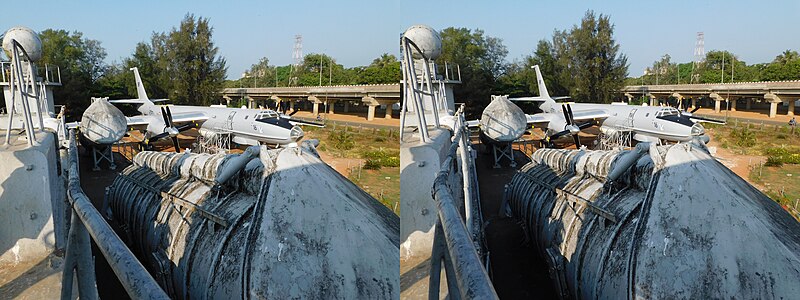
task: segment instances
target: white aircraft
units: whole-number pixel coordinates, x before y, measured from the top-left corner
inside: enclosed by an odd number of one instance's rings
[[[691,140],[696,137],[700,137],[707,142],[708,138],[703,127],[700,122],[722,123],[724,122],[694,116],[688,112],[682,112],[672,107],[642,106],[635,106],[622,103],[618,104],[597,104],[571,103],[558,105],[549,95],[538,65],[535,68],[540,95],[537,97],[509,98],[510,101],[530,101],[543,102],[538,107],[544,112],[531,115],[525,115],[527,124],[545,129],[546,142],[567,135],[573,136],[576,146],[581,146],[578,134],[582,129],[598,124],[601,131],[608,134],[616,131],[631,132],[635,140],[642,142],[657,142],[661,140],[682,142]]]
[[[304,136],[304,132],[296,123],[305,123],[279,114],[273,110],[265,109],[260,110],[239,108],[187,106],[171,105],[157,106],[148,98],[140,77],[138,68],[131,68],[135,75],[138,99],[109,100],[110,103],[118,103],[139,104],[138,110],[142,115],[127,117],[128,128],[137,128],[145,132],[144,144],[149,146],[151,142],[170,136],[176,149],[181,149],[177,137],[180,132],[197,127],[200,134],[206,136],[223,133],[231,133],[233,143],[248,145],[268,144],[273,145],[285,145],[295,143]],[[316,126],[321,124],[307,123]],[[153,101],[163,101],[163,99]]]

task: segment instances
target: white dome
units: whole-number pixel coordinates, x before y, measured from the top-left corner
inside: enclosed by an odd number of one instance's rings
[[[31,29],[26,27],[18,26],[10,29],[6,32],[2,42],[2,46],[9,58],[12,56],[12,40],[16,40],[27,53],[30,60],[35,62],[42,57],[42,43],[37,33]],[[25,56],[21,54],[21,59],[26,60]]]
[[[427,59],[436,59],[441,54],[442,46],[442,42],[441,37],[437,31],[426,25],[413,25],[405,31],[404,36],[409,39],[415,44],[416,44]],[[416,59],[420,59],[424,57],[412,46],[412,56]]]

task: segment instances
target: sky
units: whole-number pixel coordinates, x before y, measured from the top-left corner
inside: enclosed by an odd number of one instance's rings
[[[214,29],[213,40],[227,61],[229,79],[236,79],[261,57],[268,57],[271,64],[283,65],[291,63],[295,34],[303,35],[303,53],[327,53],[346,67],[366,65],[384,53],[399,55],[399,35],[413,24],[425,24],[439,30],[449,27],[462,27],[484,30],[486,35],[501,38],[509,51],[508,62],[532,54],[538,40],[551,38],[554,30],[568,29],[579,22],[588,9],[610,17],[615,26],[614,37],[621,46],[621,52],[628,56],[629,76],[640,76],[644,69],[664,54],[669,54],[673,61],[687,62],[692,60],[698,31],[705,32],[705,51],[722,49],[730,51],[749,64],[769,61],[786,49],[800,50],[800,1],[771,1],[765,4],[740,1],[569,1],[453,1],[387,0],[361,1],[349,0],[327,1],[148,1],[56,1],[44,0],[24,4],[30,13],[11,13],[7,10],[0,22],[0,29],[23,25],[38,31],[50,28],[82,32],[86,38],[99,40],[108,53],[107,63],[118,62],[131,55],[137,42],[148,41],[153,32],[166,32],[177,26],[187,13],[208,18]]]

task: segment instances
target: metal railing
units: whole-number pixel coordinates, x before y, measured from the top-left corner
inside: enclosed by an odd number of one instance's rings
[[[77,270],[78,290],[81,299],[99,299],[96,287],[96,281],[89,237],[93,240],[104,256],[112,269],[130,297],[134,299],[170,299],[101,215],[82,190],[80,182],[76,141],[76,133],[74,129],[69,132],[70,142],[68,152],[69,156],[68,183],[67,193],[69,202],[72,208],[72,218],[68,236],[66,253],[62,279],[61,299],[72,299],[73,276]]]
[[[461,82],[461,78],[460,67],[458,64],[449,64],[445,62],[441,69],[442,69],[443,72],[439,72],[439,74],[444,74],[443,80],[448,81],[456,81]]]
[[[430,141],[428,130],[429,125],[425,112],[425,96],[431,97],[430,107],[432,111],[433,127],[440,128],[439,111],[446,112],[447,106],[446,100],[443,94],[444,92],[443,84],[440,82],[434,87],[435,67],[429,59],[425,58],[423,53],[414,42],[405,37],[401,37],[401,45],[403,57],[401,64],[403,77],[403,97],[400,114],[400,129],[407,127],[406,116],[410,109],[416,114],[417,126],[420,133],[422,143],[426,143]],[[422,74],[421,79],[417,74],[412,48],[423,57],[419,60],[422,64]],[[400,135],[401,142],[403,139],[403,131],[401,130]],[[409,109],[408,105],[414,106]]]
[[[60,67],[45,64],[45,67],[37,67],[37,74],[41,74],[43,77],[40,79],[46,84],[61,84],[61,80]],[[12,78],[12,61],[7,61],[5,62],[0,62],[0,83],[6,83],[11,82]]]
[[[484,250],[484,243],[476,172],[474,162],[474,155],[469,138],[469,130],[464,119],[463,104],[455,114],[454,135],[449,151],[433,184],[433,197],[438,209],[438,217],[435,229],[431,258],[431,267],[429,279],[429,299],[439,299],[441,266],[444,265],[449,295],[452,299],[498,299],[487,272],[488,266],[488,255]],[[452,178],[460,178],[463,186],[463,201],[460,201],[451,188]],[[459,204],[464,206],[464,218],[461,214]]]

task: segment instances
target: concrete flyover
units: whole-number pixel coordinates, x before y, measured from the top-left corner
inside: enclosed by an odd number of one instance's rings
[[[392,105],[400,101],[400,84],[392,84],[352,85],[326,86],[280,87],[246,88],[225,88],[222,92],[222,96],[230,106],[231,99],[247,99],[249,108],[256,108],[261,100],[265,105],[270,102],[274,102],[276,107],[286,110],[295,110],[295,103],[312,104],[314,116],[319,114],[319,104],[325,104],[328,108],[328,114],[334,114],[335,103],[341,103],[345,112],[349,112],[351,104],[358,106],[367,106],[367,120],[374,120],[376,107],[386,105],[386,112],[384,117],[388,119],[392,118]]]
[[[755,82],[720,83],[716,84],[686,84],[626,86],[621,90],[629,100],[643,96],[650,98],[650,105],[656,105],[663,99],[673,97],[677,99],[678,103],[693,107],[697,106],[697,100],[701,98],[714,100],[714,111],[719,113],[722,101],[729,101],[731,111],[736,111],[738,99],[745,101],[746,109],[751,109],[752,102],[760,102],[769,103],[769,117],[774,119],[778,110],[778,104],[783,103],[788,106],[787,115],[794,116],[795,103],[800,97],[800,79],[791,81]],[[691,99],[691,104],[687,104],[687,99]]]

